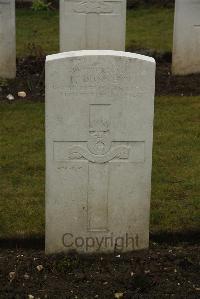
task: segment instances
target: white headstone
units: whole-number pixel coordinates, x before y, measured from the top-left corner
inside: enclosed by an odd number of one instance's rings
[[[15,1],[11,0],[0,0],[0,78],[15,78],[16,72],[16,51],[15,30]]]
[[[60,0],[60,52],[87,49],[95,50],[96,49],[100,49],[125,50],[125,38],[126,16],[126,0],[87,0],[83,1],[79,0]]]
[[[175,10],[174,29],[174,37],[173,54],[172,73],[179,75],[183,75],[200,72],[200,0],[176,0]]]
[[[149,235],[149,221],[153,128],[155,62],[152,58],[135,54],[115,51],[80,51],[64,53],[48,56],[46,62],[46,253],[74,250],[81,252],[107,252],[116,250],[129,251],[148,247]]]

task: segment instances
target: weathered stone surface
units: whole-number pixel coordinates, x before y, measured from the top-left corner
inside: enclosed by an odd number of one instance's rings
[[[9,0],[0,0],[0,77],[3,78],[15,78],[16,72],[16,51],[15,30],[15,1]]]
[[[174,27],[174,34],[173,57],[173,61],[172,70],[173,74],[183,75],[200,72],[200,0],[176,0],[175,12]]]
[[[60,52],[86,49],[93,50],[98,49],[125,50],[125,38],[126,16],[126,0],[88,0],[84,1],[76,0],[60,0]]]
[[[155,63],[152,58],[135,54],[115,51],[77,51],[48,56],[46,62],[46,252],[50,253],[75,249],[80,252],[107,252],[117,250],[129,251],[148,247],[149,233],[149,217],[152,153],[154,102],[154,91]]]

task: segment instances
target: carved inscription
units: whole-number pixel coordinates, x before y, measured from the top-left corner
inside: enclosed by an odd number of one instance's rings
[[[103,155],[107,153],[110,150],[111,146],[110,125],[110,105],[90,105],[90,112],[89,117],[90,115],[89,124],[89,138],[87,146],[91,153],[95,155]]]
[[[103,16],[108,15],[117,16],[121,15],[121,0],[85,0],[81,1],[79,0],[75,1],[69,0],[65,0],[66,8],[66,14],[74,14],[79,15],[84,18],[84,32],[83,32],[85,40],[85,44],[84,48],[89,49],[98,49],[99,47],[101,32],[101,22],[104,22]]]
[[[97,15],[104,14],[121,14],[121,13],[120,9],[122,0],[82,0],[84,1],[76,0],[65,0],[66,6],[66,12],[68,13],[72,12],[73,13],[83,14],[87,15],[88,14],[99,14]]]
[[[100,0],[85,0],[87,1],[82,1],[78,3],[75,3],[73,10],[74,12],[78,13],[82,13],[87,14],[92,13],[99,14],[112,13],[113,11],[112,5],[109,3],[104,2],[106,1]]]
[[[116,72],[113,72],[113,68],[112,67],[104,66],[99,66],[94,64],[94,66],[86,68],[82,68],[82,66],[80,65],[76,65],[74,66],[72,75],[71,79],[71,83],[76,86],[76,85],[88,87],[91,86],[96,86],[100,84],[104,84],[109,81],[110,84],[115,84],[117,85],[122,80],[126,82],[130,77],[130,76],[129,72],[128,75],[126,71],[128,65],[127,64],[121,65],[121,68],[117,69],[116,68]]]
[[[109,165],[113,162],[144,162],[144,141],[112,141],[111,122],[111,105],[107,104],[91,104],[89,107],[89,125],[88,140],[79,142],[63,141],[54,141],[54,160],[59,163],[57,167],[59,171],[62,169],[67,170],[72,169],[68,166],[60,164],[62,162],[74,162],[72,161],[81,162],[88,162],[88,174],[87,215],[88,231],[108,231],[108,212],[109,190]]]
[[[90,105],[89,136],[87,144],[87,149],[80,146],[75,146],[71,148],[69,152],[69,159],[79,159],[84,158],[89,161],[95,163],[105,163],[110,161],[115,158],[122,159],[128,159],[129,153],[129,147],[125,146],[118,146],[111,149],[112,142],[111,138],[110,129],[110,114],[109,116],[110,105]]]
[[[130,88],[133,81],[135,81],[133,74],[130,73],[129,66],[129,61],[122,61],[118,64],[114,64],[109,65],[104,63],[103,58],[101,63],[93,62],[90,66],[86,67],[82,61],[74,61],[72,68],[72,72],[70,78],[61,80],[54,80],[53,88],[60,91],[58,92],[64,95],[71,94],[95,94],[93,95],[101,94],[116,96],[120,94],[124,95],[139,96],[145,92],[142,89],[138,88],[134,91]],[[57,74],[52,74],[56,78]]]
[[[118,146],[110,150],[110,152],[104,155],[97,155],[93,154],[84,148],[80,146],[75,146],[69,149],[69,160],[80,159],[85,159],[89,161],[89,162],[98,163],[105,163],[110,161],[114,159],[118,159],[122,160],[124,159],[128,159],[129,155],[130,148],[126,146]]]

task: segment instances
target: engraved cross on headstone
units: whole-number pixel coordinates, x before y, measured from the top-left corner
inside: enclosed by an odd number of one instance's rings
[[[54,161],[88,161],[88,184],[87,188],[88,192],[87,197],[87,221],[88,231],[108,231],[108,211],[109,189],[109,175],[110,163],[115,162],[144,162],[144,141],[112,141],[111,124],[111,119],[110,115],[111,111],[111,105],[107,104],[91,104],[89,107],[89,136],[87,141],[78,143],[79,142],[61,141],[54,141]]]
[[[99,48],[100,35],[101,21],[101,16],[109,14],[111,15],[115,15],[116,13],[114,7],[116,4],[121,2],[121,0],[87,0],[79,1],[81,0],[76,0],[72,2],[74,5],[72,10],[74,13],[81,14],[85,15],[86,19],[85,29],[86,45],[85,44],[86,49],[92,49]],[[64,0],[68,2],[73,0]]]

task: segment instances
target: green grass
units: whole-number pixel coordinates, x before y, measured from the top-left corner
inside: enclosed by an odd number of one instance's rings
[[[167,52],[172,50],[173,30],[173,26],[174,10],[172,9],[151,7],[147,7],[134,10],[129,10],[127,13],[127,20],[126,43],[126,48],[140,48],[151,49],[155,50],[159,52]]]
[[[152,192],[151,227],[153,231],[165,230],[170,231],[179,231],[200,229],[200,178],[199,174],[200,156],[200,97],[161,97],[157,98],[156,105],[154,129],[153,173],[152,176]]]
[[[127,11],[127,29],[126,48],[149,48],[158,51],[171,51],[172,45],[173,19],[173,9],[150,7],[142,7],[137,9]],[[59,51],[59,18],[58,11],[42,12],[35,12],[29,9],[17,9],[17,55],[20,56],[31,54],[31,53],[36,54],[41,51],[45,54],[51,54]]]
[[[183,231],[200,229],[200,219],[199,214],[200,208],[200,178],[199,174],[200,156],[200,132],[199,128],[200,112],[200,97],[174,97],[157,97],[156,101],[154,135],[151,215],[151,231]],[[0,191],[0,237],[25,236],[34,234],[39,235],[44,234],[44,103],[22,102],[14,103],[1,103],[0,108],[0,125],[1,151],[0,162],[1,166]]]
[[[0,105],[0,145],[1,149],[0,154],[0,163],[1,167],[0,186],[0,236],[22,236],[25,234],[40,234],[44,228],[44,105],[27,103],[23,104],[19,103],[9,105],[4,103]]]
[[[30,9],[17,9],[16,15],[17,35],[17,56],[22,56],[32,54],[32,50],[34,55],[40,54],[41,50],[45,54],[51,54],[59,51],[59,16],[57,11],[41,12],[35,12]]]

